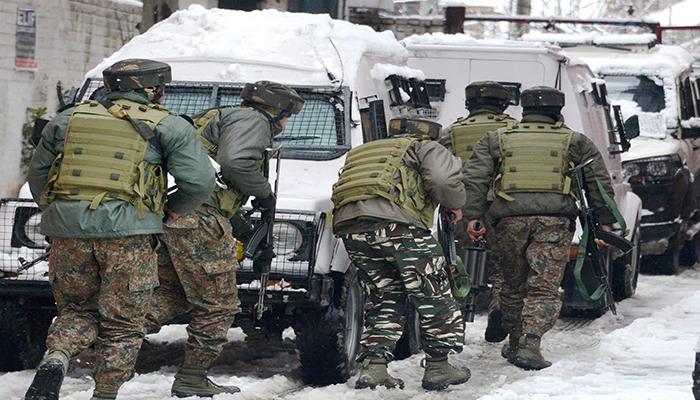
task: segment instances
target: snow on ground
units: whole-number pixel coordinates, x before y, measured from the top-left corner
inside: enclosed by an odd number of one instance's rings
[[[231,329],[230,342],[211,374],[216,383],[241,386],[242,393],[235,395],[218,395],[215,400],[238,399],[353,400],[376,399],[398,400],[409,399],[432,400],[438,399],[529,400],[692,400],[690,375],[693,367],[695,346],[700,334],[700,270],[688,270],[677,276],[641,276],[636,296],[618,304],[618,316],[608,314],[596,320],[561,319],[553,330],[544,337],[544,354],[554,363],[552,367],[539,372],[521,370],[509,364],[500,357],[501,344],[488,344],[482,339],[486,321],[483,315],[477,317],[476,322],[467,326],[465,352],[451,358],[456,365],[471,367],[472,377],[468,383],[439,393],[423,391],[419,386],[423,371],[419,366],[421,355],[390,364],[390,372],[406,381],[406,390],[354,390],[355,377],[347,383],[323,387],[305,387],[300,379],[299,365],[294,350],[292,331],[285,332],[285,342],[266,347],[248,345],[240,329]],[[159,334],[149,336],[150,344],[138,364],[139,373],[120,390],[119,400],[167,400],[177,365],[181,360],[186,334],[182,325],[165,327]],[[64,383],[61,400],[89,400],[93,383],[85,368],[70,371]],[[31,381],[34,371],[23,371],[0,375],[0,399],[20,399]]]

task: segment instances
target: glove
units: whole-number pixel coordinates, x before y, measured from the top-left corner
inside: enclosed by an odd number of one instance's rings
[[[255,252],[252,259],[253,261],[253,269],[255,273],[270,272],[271,261],[276,257],[272,245],[265,244],[261,244]]]
[[[251,201],[252,206],[263,211],[267,210],[271,210],[275,207],[276,203],[276,197],[272,192],[268,197],[262,198],[257,197]]]

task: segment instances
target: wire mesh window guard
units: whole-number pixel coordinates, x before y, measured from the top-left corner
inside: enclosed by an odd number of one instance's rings
[[[40,217],[39,208],[31,199],[0,199],[0,277],[6,279],[31,280],[46,280],[48,275],[48,264],[45,260],[18,274],[20,265],[19,256],[30,261],[42,255],[48,245],[43,236],[39,231]]]
[[[286,128],[275,140],[275,145],[283,148],[282,157],[290,159],[325,160],[337,158],[350,149],[350,90],[346,87],[336,89],[329,87],[293,87],[305,101],[304,107],[300,113],[290,117]],[[208,108],[240,104],[240,90],[244,84],[176,81],[166,86],[164,105],[172,112],[192,116]],[[100,79],[92,79],[87,81],[77,96],[79,100],[88,99],[94,90],[102,84]]]

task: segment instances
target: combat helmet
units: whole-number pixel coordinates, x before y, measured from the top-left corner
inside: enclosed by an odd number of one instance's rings
[[[123,91],[162,86],[172,81],[171,69],[168,64],[152,60],[144,59],[125,59],[115,63],[103,71],[103,78],[105,86],[111,91]]]
[[[475,81],[466,86],[465,91],[465,105],[468,109],[472,109],[480,105],[491,105],[500,108],[501,110],[505,110],[509,103],[509,94],[507,89],[502,85],[494,81]]]
[[[521,104],[523,108],[557,108],[561,109],[565,104],[565,97],[564,93],[554,88],[545,86],[536,86],[524,90],[521,95]]]
[[[244,103],[256,103],[274,109],[279,113],[277,118],[279,119],[299,113],[303,107],[304,101],[294,89],[282,84],[270,81],[258,81],[254,83],[247,83],[243,88],[240,95]]]
[[[405,118],[395,118],[390,120],[389,125],[389,136],[406,135],[428,136],[435,141],[440,135],[442,127],[439,123],[427,120],[412,118]]]

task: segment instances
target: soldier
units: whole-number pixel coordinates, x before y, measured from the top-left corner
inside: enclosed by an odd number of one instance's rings
[[[57,399],[69,359],[95,342],[100,359],[94,372],[95,386],[92,399],[115,399],[120,386],[132,376],[134,363],[144,335],[144,318],[153,290],[157,285],[156,234],[162,233],[164,210],[173,220],[192,211],[210,195],[214,186],[213,169],[197,138],[195,129],[185,120],[172,114],[157,104],[163,97],[165,84],[171,81],[170,65],[140,58],[116,62],[102,73],[110,94],[69,108],[60,113],[43,130],[41,141],[32,159],[28,178],[33,197],[43,209],[41,225],[42,233],[50,238],[52,249],[49,261],[49,278],[59,313],[49,329],[46,354],[26,395],[27,400]],[[170,196],[165,211],[166,185],[166,165],[178,185],[178,192]]]
[[[149,316],[149,331],[156,331],[159,326],[177,316],[190,311],[192,319],[187,328],[189,338],[187,343],[184,362],[177,372],[172,388],[172,395],[178,397],[211,397],[220,393],[237,393],[239,388],[217,385],[207,378],[207,370],[221,352],[235,315],[240,311],[236,283],[237,262],[234,254],[235,244],[229,219],[247,202],[248,196],[256,196],[252,203],[263,210],[272,210],[276,200],[264,171],[267,167],[266,148],[272,147],[272,138],[283,130],[290,116],[299,112],[305,102],[294,90],[278,83],[261,81],[245,85],[241,93],[242,106],[215,108],[195,117],[201,140],[209,155],[220,166],[219,183],[211,198],[193,213],[166,225],[162,239],[163,247],[159,257],[159,271],[160,287],[155,291]],[[269,245],[256,255],[254,263],[268,262],[275,256]]]
[[[597,207],[600,224],[609,224],[614,221],[594,181],[598,179],[609,196],[613,196],[611,180],[601,155],[591,140],[579,133],[571,131],[563,122],[561,110],[564,105],[564,93],[550,87],[538,86],[523,91],[521,98],[523,117],[520,123],[511,128],[490,132],[477,143],[467,163],[465,180],[468,201],[464,209],[469,237],[476,240],[485,234],[485,227],[477,230],[475,224],[486,214],[494,219],[492,248],[495,254],[495,264],[504,276],[504,284],[499,299],[503,315],[503,326],[509,333],[509,342],[503,347],[502,356],[520,368],[538,370],[552,365],[540,353],[540,340],[543,334],[552,328],[559,314],[561,303],[558,290],[569,255],[577,211],[570,178],[566,173],[568,167],[593,159],[592,163],[586,168],[586,192],[590,203]],[[487,209],[490,195],[493,199]]]
[[[451,150],[453,154],[461,159],[465,165],[477,141],[487,133],[500,128],[512,128],[518,121],[503,112],[509,105],[509,95],[507,89],[502,85],[493,81],[479,81],[469,84],[465,89],[465,105],[469,112],[469,116],[460,118],[448,127],[443,133],[440,143]],[[491,300],[489,304],[488,324],[485,333],[485,340],[489,342],[501,342],[507,337],[507,333],[502,326],[502,313],[497,299],[504,281],[499,269],[493,267],[493,261],[489,259],[490,265]],[[466,221],[462,220],[455,228],[455,237],[457,244],[458,254],[463,254],[465,248],[473,244],[466,234]]]
[[[461,207],[465,202],[460,161],[435,141],[440,131],[440,125],[430,121],[403,118],[390,120],[389,137],[364,144],[351,150],[348,154],[338,182],[333,187],[334,233],[342,238],[349,255],[356,267],[371,304],[366,311],[366,327],[361,340],[362,349],[357,359],[363,364],[355,388],[402,387],[404,382],[388,374],[387,365],[393,358],[392,352],[406,322],[406,297],[419,313],[422,344],[426,354],[426,368],[421,385],[428,390],[441,390],[449,385],[465,383],[470,377],[469,369],[459,370],[448,363],[447,354],[461,352],[463,341],[463,323],[459,307],[451,295],[444,256],[440,245],[430,234],[435,208],[440,204],[461,218]]]

